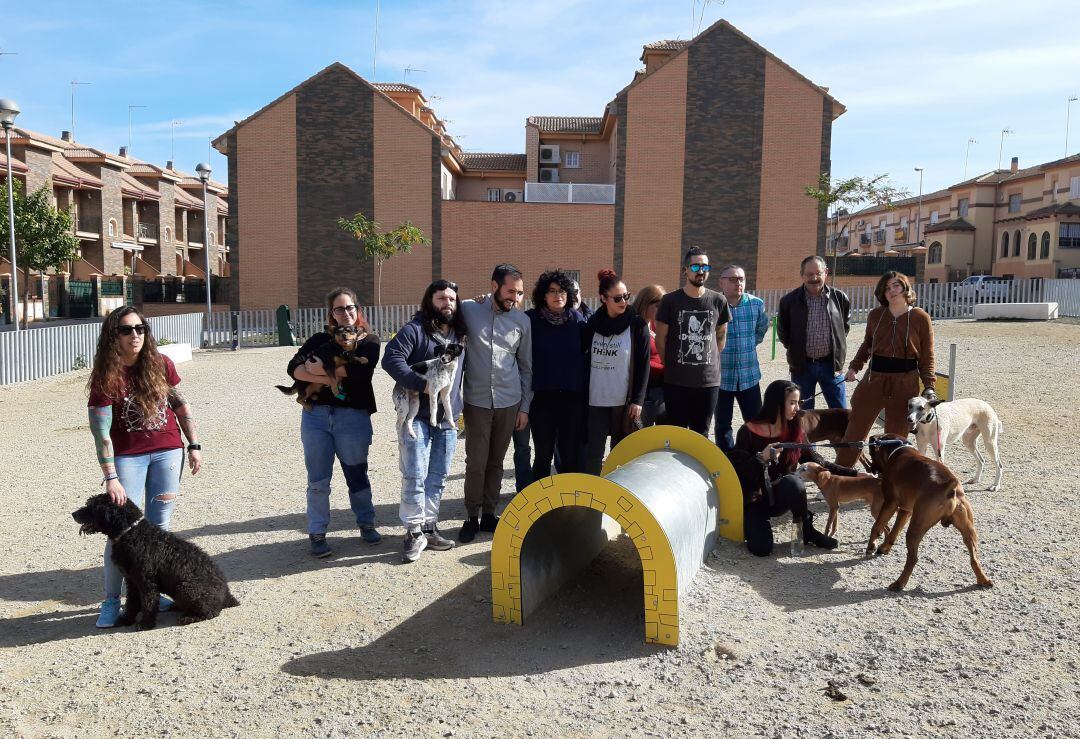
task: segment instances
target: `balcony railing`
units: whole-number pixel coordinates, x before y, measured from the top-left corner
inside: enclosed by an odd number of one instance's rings
[[[615,185],[605,184],[543,183],[525,183],[525,202],[550,203],[602,204],[613,204],[615,200]]]
[[[137,230],[137,234],[139,238],[156,240],[158,237],[158,226],[155,224],[139,222]]]
[[[91,233],[101,235],[101,230],[102,218],[94,216],[84,216],[80,215],[76,222],[76,229],[78,232]]]

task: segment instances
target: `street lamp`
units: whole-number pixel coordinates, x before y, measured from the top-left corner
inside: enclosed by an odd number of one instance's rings
[[[1069,137],[1069,128],[1070,122],[1071,104],[1079,99],[1078,96],[1070,96],[1067,100],[1067,115],[1066,122],[1065,145],[1065,156],[1068,157],[1069,153],[1068,143]]]
[[[999,157],[997,167],[998,171],[1001,169],[1001,164],[1003,149],[1004,140],[1007,135],[1015,133],[1012,129],[1006,127],[1001,130],[1001,136],[999,148]]]
[[[919,187],[916,226],[915,244],[917,247],[920,243],[921,209],[923,188],[923,175],[924,169],[921,167],[915,167],[914,170],[919,173]]]
[[[212,171],[209,163],[199,163],[196,167],[196,171],[201,179],[203,188],[204,222],[204,245],[206,273],[205,283],[207,315],[206,320],[206,349],[211,348],[211,323],[212,315],[211,292],[211,267],[209,249],[209,229],[210,207],[208,201],[208,185]]]
[[[21,111],[16,102],[9,99],[0,99],[0,126],[4,128],[6,141],[8,209],[8,218],[11,273],[10,283],[11,287],[10,303],[15,333],[20,330],[18,307],[17,272],[12,172],[13,168],[13,163],[11,151],[11,139],[13,135],[14,120]]]

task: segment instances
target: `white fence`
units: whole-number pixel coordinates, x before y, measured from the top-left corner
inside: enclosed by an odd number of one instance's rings
[[[39,379],[92,365],[102,318],[83,323],[25,329],[17,334],[11,331],[0,332],[0,385]],[[990,302],[1058,302],[1060,316],[1080,317],[1080,280],[1015,280],[1007,284],[1007,291],[994,296],[977,295],[957,283],[928,283],[916,285],[919,306],[927,310],[935,319],[971,318],[976,304]],[[279,345],[276,311],[267,309],[213,313],[208,344],[215,349]],[[204,346],[203,325],[204,313],[194,313],[149,318],[154,337],[178,343],[189,343],[196,348]],[[418,305],[394,305],[362,308],[373,331],[386,339],[410,320],[418,309]],[[294,335],[300,343],[322,329],[326,318],[326,308],[306,308],[294,311],[290,318]],[[845,288],[851,300],[853,322],[862,322],[877,303],[871,287]],[[764,300],[768,314],[776,314],[780,298],[789,290],[775,289],[754,292]],[[600,306],[597,298],[585,300],[595,310]]]
[[[615,200],[615,185],[604,184],[544,183],[527,183],[525,185],[525,202],[554,203],[600,204],[613,204]]]

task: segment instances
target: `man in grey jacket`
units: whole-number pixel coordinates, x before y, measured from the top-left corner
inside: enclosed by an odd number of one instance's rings
[[[530,319],[516,307],[523,295],[522,273],[514,265],[503,264],[496,267],[492,275],[490,299],[481,302],[464,301],[460,308],[468,335],[464,381],[464,415],[466,438],[466,471],[464,493],[467,516],[457,538],[464,543],[471,542],[479,531],[494,532],[498,522],[496,511],[502,484],[504,458],[514,430],[526,428],[532,395],[532,352]]]

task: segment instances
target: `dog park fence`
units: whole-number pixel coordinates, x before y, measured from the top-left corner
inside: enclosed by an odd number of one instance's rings
[[[88,367],[92,364],[103,318],[82,323],[28,328],[19,332],[0,331],[0,385],[29,381]],[[276,310],[214,311],[207,333],[204,312],[148,318],[154,335],[159,341],[166,339],[173,343],[188,343],[195,348],[236,349],[240,348],[279,346]],[[1080,280],[1052,279],[1008,282],[1008,294],[990,299],[966,292],[956,283],[928,283],[916,285],[917,303],[937,319],[972,318],[975,304],[990,302],[1058,302],[1060,316],[1080,317]],[[363,306],[363,312],[373,331],[386,339],[411,319],[418,309],[418,305]],[[292,311],[290,319],[293,334],[299,344],[324,327],[326,315],[325,308],[303,308]],[[844,290],[850,296],[853,322],[864,322],[869,311],[877,305],[872,288],[858,287]],[[760,290],[753,293],[764,300],[769,314],[776,314],[780,298],[789,290]],[[594,310],[600,307],[596,298],[585,300]]]

